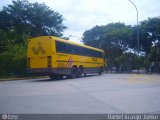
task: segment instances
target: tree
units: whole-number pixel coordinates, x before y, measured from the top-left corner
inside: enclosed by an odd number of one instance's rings
[[[155,46],[156,43],[157,45],[160,41],[160,17],[156,17],[152,18],[148,18],[147,20],[141,21],[139,27],[140,43],[140,50],[143,52],[145,52],[145,54],[149,54],[150,53],[153,46]],[[133,29],[132,35],[129,43],[129,47],[135,49],[135,51],[137,46],[136,35],[136,26],[134,26]]]
[[[5,31],[0,29],[0,53],[2,53],[9,50],[10,48],[11,50],[11,46],[13,46],[17,44],[23,46],[23,48],[26,44],[28,38],[29,40],[29,36],[28,35],[24,33],[20,34],[16,34],[18,33],[14,30],[6,32]]]
[[[26,69],[27,71],[26,66],[27,66],[26,63],[26,57],[27,41],[26,44],[24,46],[16,44],[17,45],[10,45],[8,50],[1,53],[0,54],[0,77],[3,76],[1,77],[14,76],[20,76],[25,75],[27,74]],[[27,37],[26,39],[28,39]]]
[[[127,42],[130,38],[130,36],[132,32],[131,26],[126,26],[125,24],[121,23],[111,23],[104,26],[96,26],[91,29],[84,32],[83,36],[83,40],[84,44],[99,48],[103,49],[106,53],[106,57],[108,62],[109,62],[109,65],[114,65],[115,63],[115,59],[119,56],[123,54],[128,48],[128,42]]]
[[[95,47],[99,48],[101,45],[100,41],[101,43],[101,39],[100,39],[104,33],[104,26],[96,26],[92,28],[93,29],[88,30],[83,33],[83,38],[82,39],[84,43],[84,44],[89,45],[93,47]]]
[[[158,72],[158,68],[160,65],[159,66],[160,57],[159,59],[160,50],[159,52],[160,48],[160,17],[155,17],[153,18],[149,18],[146,20],[140,22],[139,28],[139,32],[140,40],[139,38],[140,46],[140,52],[144,52],[145,54],[146,61],[147,60],[151,61],[149,62],[154,62],[157,68],[156,68]],[[134,26],[133,29],[132,36],[129,42],[129,47],[135,50],[136,52],[137,48],[136,33],[136,26]]]
[[[18,0],[16,1],[12,0],[13,4],[6,7],[5,8],[4,6],[2,11],[0,11],[0,29],[7,31],[12,30],[14,30],[18,33],[16,34],[21,34],[23,33],[28,34],[33,37],[45,35],[52,35],[61,37],[63,35],[62,33],[65,28],[66,30],[66,28],[63,24],[63,17],[59,13],[52,10],[47,6],[43,3],[44,4],[34,3],[30,3],[26,0]]]

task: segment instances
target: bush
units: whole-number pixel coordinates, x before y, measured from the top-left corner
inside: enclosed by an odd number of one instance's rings
[[[27,75],[26,68],[26,47],[24,47],[20,45],[13,45],[15,46],[11,46],[9,50],[2,53],[0,53],[0,75],[1,77],[14,76],[22,76]]]

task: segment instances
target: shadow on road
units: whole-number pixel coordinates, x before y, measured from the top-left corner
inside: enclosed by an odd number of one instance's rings
[[[29,81],[32,82],[51,82],[60,81],[68,79],[66,78],[54,79],[47,78],[45,79],[41,79]]]
[[[79,78],[72,79],[68,78],[65,76],[62,78],[51,79],[49,78],[42,79],[38,79],[30,81],[31,82],[53,82],[67,80],[77,80],[83,78],[91,77],[95,76],[99,76],[96,74],[90,74],[86,76],[83,76]]]

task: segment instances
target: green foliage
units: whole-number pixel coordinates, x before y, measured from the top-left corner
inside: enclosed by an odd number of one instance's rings
[[[140,50],[146,53],[147,54],[149,54],[150,53],[153,46],[156,41],[157,43],[160,42],[160,17],[153,17],[155,18],[150,18],[147,20],[143,20],[145,21],[140,22],[139,28],[140,44]],[[133,31],[130,42],[129,43],[130,47],[134,49],[138,48],[137,47],[137,45],[136,36],[137,38],[136,31],[137,33],[136,29],[137,29],[135,25],[133,28]]]
[[[30,37],[28,35],[23,33],[24,34],[18,34],[17,31],[14,30],[6,32],[5,31],[0,29],[0,53],[4,52],[9,50],[12,45],[18,45],[16,44],[23,46],[25,46],[28,38]]]
[[[26,73],[26,47],[24,47],[20,45],[14,45],[9,47],[11,48],[7,51],[0,53],[0,76],[10,76],[25,75]]]
[[[106,53],[106,57],[109,64],[112,65],[115,63],[115,58],[120,56],[128,49],[127,42],[130,38],[129,37],[131,34],[131,30],[132,30],[130,26],[126,26],[125,24],[121,23],[111,23],[104,26],[96,26],[94,27],[90,30],[85,31],[83,35],[83,42],[87,45],[94,46],[92,47],[102,48]]]
[[[115,66],[119,68],[120,67],[124,68],[126,71],[131,71],[129,70],[137,69],[137,68],[138,63],[137,65],[138,61],[141,66],[141,68],[145,68],[145,63],[144,58],[145,60],[144,56],[140,56],[138,59],[138,56],[136,54],[130,53],[125,53],[115,59]]]
[[[102,36],[104,32],[104,26],[96,26],[92,28],[93,29],[88,30],[83,33],[83,39],[82,37],[84,44],[99,48],[101,45],[99,42],[101,41],[99,41]]]
[[[3,30],[10,31],[8,30],[13,30],[17,31],[18,34],[20,34],[24,33],[29,35],[33,37],[47,35],[62,36],[62,33],[65,28],[66,28],[63,24],[63,17],[59,13],[52,10],[47,6],[44,4],[34,3],[30,3],[26,0],[18,0],[16,1],[12,0],[13,4],[6,7],[3,7],[3,9],[0,13],[0,28]]]
[[[8,44],[7,33],[3,31],[0,29],[0,53],[6,51],[8,49],[6,45]]]
[[[158,67],[160,67],[160,17],[156,17],[152,18],[148,18],[148,19],[141,22],[139,27],[140,35],[140,50],[144,52],[145,52],[146,59],[149,60],[150,64],[152,61],[157,66],[156,71],[158,71],[160,72],[160,69],[158,70]],[[132,38],[131,41],[132,43],[130,44],[132,48],[135,48],[136,44],[136,43]],[[135,38],[135,32],[134,30],[133,38]]]

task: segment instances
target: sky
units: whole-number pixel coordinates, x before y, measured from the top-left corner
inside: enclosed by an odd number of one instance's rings
[[[29,0],[27,1],[34,2],[44,3],[48,6],[53,10],[58,12],[63,16],[64,20],[64,25],[68,27],[63,33],[65,37],[73,36],[69,39],[72,41],[81,43],[80,42],[84,32],[92,28],[97,25],[106,25],[109,23],[121,22],[126,24],[127,25],[136,25],[137,15],[136,10],[132,3],[127,0]],[[139,22],[148,19],[148,17],[155,17],[160,16],[160,0],[131,0],[135,3],[136,7],[137,5]],[[0,9],[1,11],[2,7],[12,3],[12,0],[0,0]]]

